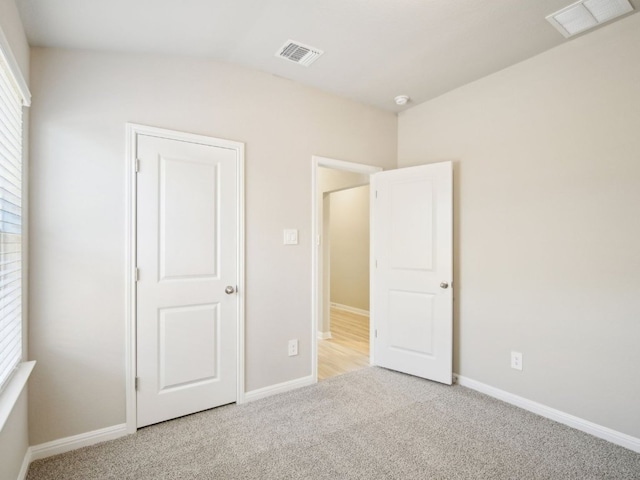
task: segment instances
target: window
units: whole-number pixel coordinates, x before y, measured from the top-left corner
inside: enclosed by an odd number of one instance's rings
[[[0,390],[2,388],[16,367],[22,360],[22,183],[22,93],[4,58],[0,54]]]

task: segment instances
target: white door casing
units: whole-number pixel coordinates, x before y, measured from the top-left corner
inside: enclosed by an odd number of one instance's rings
[[[452,162],[437,163],[382,172],[372,175],[372,251],[371,318],[375,331],[375,364],[384,367],[447,384],[452,384],[452,314],[453,291],[452,242]]]
[[[138,270],[136,305],[136,365],[138,381],[136,414],[139,427],[236,401],[238,394],[238,362],[241,301],[235,290],[240,283],[241,233],[239,195],[241,160],[238,148],[226,148],[226,141],[201,143],[197,137],[185,135],[189,140],[139,134],[136,139],[136,153],[139,165],[137,177],[137,236],[136,259]],[[233,294],[224,293],[227,286],[233,287]]]

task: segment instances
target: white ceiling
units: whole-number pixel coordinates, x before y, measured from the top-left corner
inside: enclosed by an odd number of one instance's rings
[[[173,54],[208,57],[271,73],[391,111],[400,111],[568,41],[545,20],[545,16],[569,4],[573,0],[106,0],[17,0],[30,45],[37,46],[87,49],[109,51]],[[308,68],[273,56],[288,38],[324,50],[324,55]],[[392,99],[399,94],[409,95],[412,101],[403,107],[396,106]],[[640,7],[640,0],[631,0],[636,13]]]

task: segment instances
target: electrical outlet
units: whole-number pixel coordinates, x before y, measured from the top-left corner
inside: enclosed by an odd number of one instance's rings
[[[523,362],[522,353],[513,351],[511,351],[511,368],[518,370],[523,370]]]
[[[294,356],[298,355],[298,341],[297,339],[293,339],[288,341],[288,355],[290,356]]]

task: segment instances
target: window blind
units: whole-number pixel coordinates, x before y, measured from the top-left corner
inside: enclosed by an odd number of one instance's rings
[[[6,63],[0,57],[0,390],[2,388],[22,358],[22,202],[22,96]]]

